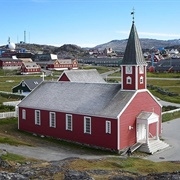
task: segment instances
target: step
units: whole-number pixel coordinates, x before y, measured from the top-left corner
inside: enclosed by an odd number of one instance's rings
[[[162,141],[158,140],[152,140],[154,141],[150,141],[149,144],[144,143],[140,148],[139,150],[143,152],[150,153],[152,154],[160,150],[167,148],[169,145],[166,143]]]

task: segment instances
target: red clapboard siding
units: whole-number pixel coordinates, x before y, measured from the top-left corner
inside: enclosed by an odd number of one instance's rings
[[[84,131],[84,116],[82,115],[77,115],[73,114],[73,129],[72,131],[66,130],[66,119],[65,121],[66,114],[64,113],[56,112],[56,128],[49,127],[49,112],[44,110],[40,110],[41,116],[41,125],[35,125],[35,122],[34,109],[26,109],[26,120],[22,120],[22,108],[20,108],[19,111],[19,129],[21,130],[43,135],[72,141],[86,144],[90,144],[90,145],[102,147],[110,149],[117,149],[117,120],[115,119],[110,119],[95,117],[91,117],[91,134],[85,134]],[[106,120],[111,121],[111,134],[106,134],[105,132],[105,128]]]
[[[68,77],[67,78],[66,74],[64,74],[60,77],[59,81],[70,81]]]
[[[120,118],[120,149],[122,149],[128,146],[130,146],[136,143],[136,118],[138,114],[142,111],[153,112],[159,115],[161,114],[161,108],[159,104],[152,98],[148,92],[139,92],[132,101],[123,113]],[[154,123],[150,125],[149,132],[153,135],[155,135],[156,129],[156,124]],[[159,124],[159,134],[161,131],[161,117],[160,115]],[[133,126],[133,130],[129,130],[129,126]]]

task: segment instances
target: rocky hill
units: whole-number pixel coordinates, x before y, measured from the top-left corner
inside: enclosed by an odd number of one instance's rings
[[[142,39],[144,38],[140,39],[140,44],[141,42],[142,49],[146,49],[157,48],[164,47],[164,48],[176,46],[180,47],[180,39],[170,40],[164,40],[148,39]],[[106,48],[111,48],[115,51],[119,51],[124,52],[125,50],[125,48],[127,43],[127,39],[123,39],[125,40],[113,40],[107,43],[99,45],[94,48],[96,48],[100,50],[102,50]]]
[[[76,58],[85,56],[86,52],[84,49],[76,45],[68,44],[66,44],[58,48],[55,48],[53,52],[53,53],[58,55],[58,58]]]

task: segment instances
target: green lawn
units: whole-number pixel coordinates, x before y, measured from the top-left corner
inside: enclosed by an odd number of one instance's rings
[[[169,96],[160,94],[157,90],[148,89],[152,92],[152,94],[163,100],[176,103],[180,103],[180,96],[179,91],[180,93],[180,82],[179,77],[180,79],[180,74],[178,73],[149,73],[148,71],[147,76],[148,77],[168,78],[177,78],[177,80],[159,80],[149,79],[147,80],[147,84],[159,87],[170,92],[174,93],[178,93],[179,95],[174,97]],[[0,78],[0,91],[6,91],[11,92],[13,87],[15,86],[23,80],[26,79],[36,78],[40,78],[40,74],[38,75],[15,75],[17,71],[8,71],[6,70],[4,74],[4,70],[0,70],[0,75],[7,75]],[[90,65],[88,66],[81,66],[80,69],[97,69],[97,70],[100,74],[108,71],[117,70],[117,69],[118,68],[114,67],[92,66]],[[120,74],[120,72],[118,72],[108,76],[107,81],[110,82],[116,83],[121,81]],[[57,80],[60,75],[63,71],[53,71],[53,76],[47,77],[45,77],[45,80]],[[113,76],[116,76],[112,78],[109,78]]]

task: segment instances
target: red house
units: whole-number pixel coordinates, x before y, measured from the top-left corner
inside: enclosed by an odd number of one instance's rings
[[[78,69],[78,61],[75,59],[59,59],[52,62],[53,63],[48,63],[47,65],[47,69],[52,70],[59,70],[74,69]]]
[[[22,62],[22,61],[16,58],[17,59],[12,58],[2,57],[0,59],[0,68],[4,69],[13,70],[19,70],[21,68]]]
[[[19,105],[19,113],[18,128],[21,130],[41,135],[50,136],[61,139],[89,145],[93,147],[103,148],[113,150],[119,152],[129,147],[136,148],[140,146],[141,150],[149,153],[153,153],[168,146],[158,139],[161,132],[161,106],[153,96],[146,88],[146,64],[142,52],[136,28],[133,22],[123,61],[121,66],[122,84],[112,83],[58,82],[43,82],[32,92],[26,97],[22,101]],[[154,144],[160,144],[157,146]]]
[[[21,68],[21,74],[29,74],[40,73],[41,71],[41,67],[34,62],[23,62]]]

